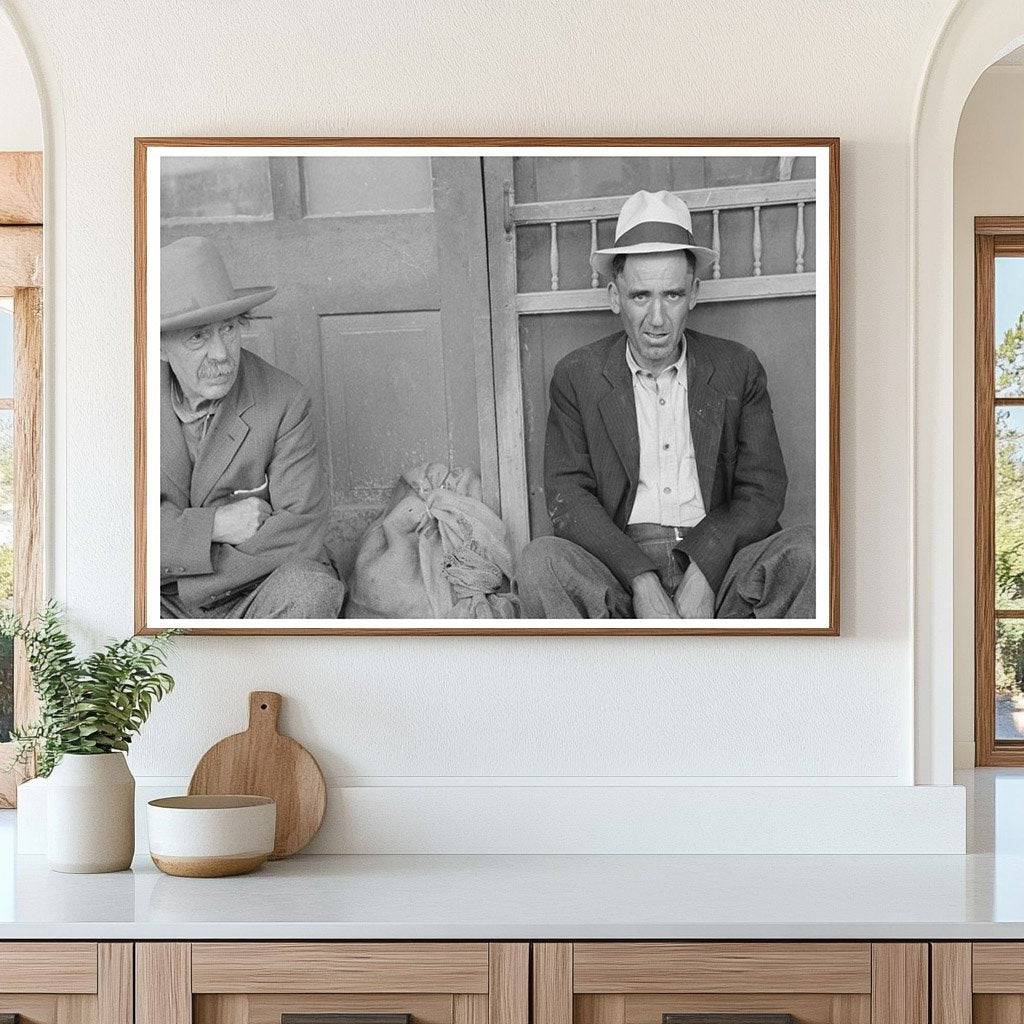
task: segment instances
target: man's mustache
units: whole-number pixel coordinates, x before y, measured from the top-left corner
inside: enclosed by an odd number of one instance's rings
[[[218,364],[215,366],[204,366],[199,369],[199,380],[215,380],[227,376],[234,371],[235,365],[229,362],[227,363]]]

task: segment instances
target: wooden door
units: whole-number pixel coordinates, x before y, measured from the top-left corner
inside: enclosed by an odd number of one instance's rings
[[[256,310],[246,346],[304,383],[312,391],[332,497],[332,519],[327,542],[343,572],[350,566],[355,541],[368,523],[379,514],[400,474],[428,460],[479,471],[485,500],[497,511],[499,504],[482,184],[479,159],[417,156],[242,156],[164,157],[161,174],[162,245],[184,235],[201,234],[215,239],[236,285],[275,284],[278,295]]]
[[[538,943],[533,946],[533,1024],[698,1024],[698,1016],[713,1015],[722,1024],[928,1024],[928,949],[924,943],[646,942],[601,943]]]
[[[528,1024],[529,955],[526,943],[442,942],[350,943],[338,942],[197,943],[139,943],[136,948],[136,1024],[279,1024],[283,1019],[298,1024],[311,1024],[329,1014],[345,1014],[335,1024],[398,1024],[408,1018],[408,1024]]]

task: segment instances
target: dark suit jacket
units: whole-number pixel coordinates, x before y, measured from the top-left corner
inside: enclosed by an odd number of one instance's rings
[[[545,450],[545,484],[548,509],[556,534],[575,542],[599,558],[627,588],[635,576],[656,567],[624,532],[635,500],[639,477],[639,441],[633,384],[625,356],[626,334],[620,332],[569,353],[557,364],[552,378]],[[763,369],[753,352],[738,343],[686,330],[689,417],[700,487],[707,514],[677,546],[699,566],[714,591],[718,591],[732,557],[739,549],[776,531],[786,492],[787,479]]]
[[[231,391],[222,399],[193,469],[182,429],[170,400],[170,369],[166,362],[161,363],[161,583],[176,581],[179,595],[187,607],[208,608],[245,592],[288,560],[320,556],[328,509],[322,462],[315,443],[310,398],[299,382],[247,350],[242,350],[238,375]],[[211,541],[215,508],[242,499],[235,490],[251,491],[271,505],[272,512],[251,539],[237,546]]]

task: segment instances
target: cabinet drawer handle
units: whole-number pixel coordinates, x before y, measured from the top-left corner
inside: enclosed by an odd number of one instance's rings
[[[285,1013],[281,1017],[281,1024],[411,1024],[412,1015],[406,1013]],[[0,1020],[0,1024],[8,1023]]]
[[[798,1024],[792,1014],[786,1013],[665,1013],[662,1017],[662,1024]]]

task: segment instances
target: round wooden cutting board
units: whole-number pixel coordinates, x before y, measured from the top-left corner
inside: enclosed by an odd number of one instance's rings
[[[276,834],[272,860],[292,856],[305,847],[318,832],[325,812],[326,794],[324,779],[315,759],[296,740],[278,733],[278,721],[282,703],[281,694],[261,691],[249,694],[249,723],[246,731],[229,736],[215,744],[200,760],[192,776],[188,791],[190,795],[239,794],[269,797],[275,800],[277,807]]]

